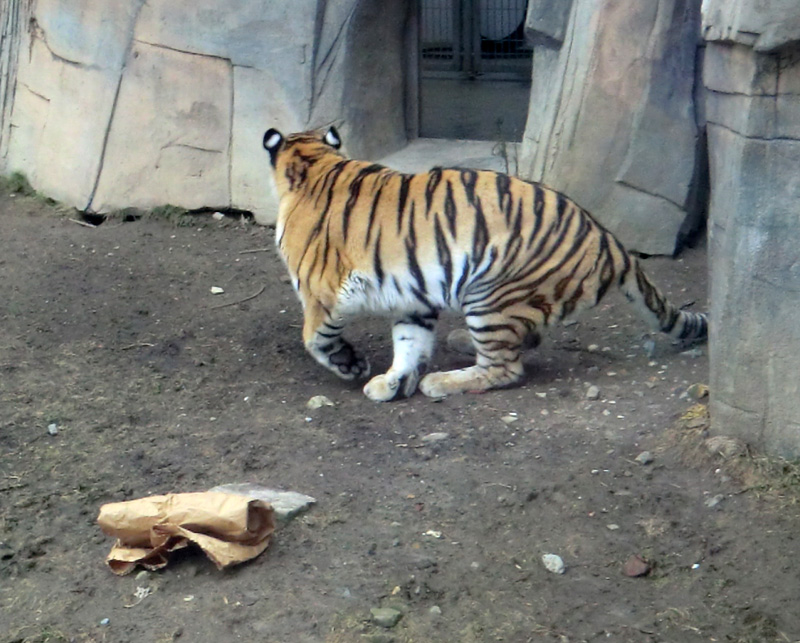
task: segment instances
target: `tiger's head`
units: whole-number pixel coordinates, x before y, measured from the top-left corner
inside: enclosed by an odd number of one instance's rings
[[[333,155],[340,158],[341,139],[335,127],[332,126],[325,131],[315,130],[283,136],[277,129],[271,128],[266,131],[263,138],[263,146],[269,154],[279,192],[293,191],[306,180],[310,169],[321,158]]]

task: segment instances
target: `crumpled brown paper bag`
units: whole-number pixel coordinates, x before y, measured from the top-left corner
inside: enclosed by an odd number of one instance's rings
[[[104,504],[100,509],[98,523],[105,533],[118,539],[105,561],[116,575],[128,574],[139,564],[150,570],[162,568],[167,564],[167,553],[185,547],[191,542],[197,544],[220,569],[255,557],[266,548],[274,528],[273,509],[268,503],[237,495],[213,492],[159,495],[125,502]]]

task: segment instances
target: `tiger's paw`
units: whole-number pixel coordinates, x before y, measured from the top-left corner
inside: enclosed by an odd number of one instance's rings
[[[412,395],[416,389],[419,377],[417,373],[413,373],[405,375],[399,377],[390,371],[385,374],[374,376],[364,387],[363,392],[370,399],[377,402],[383,402],[393,400],[401,394],[406,397]]]
[[[460,390],[454,390],[451,379],[446,372],[434,372],[423,377],[419,385],[420,391],[429,398],[442,398],[454,392],[460,392]]]
[[[329,352],[321,351],[316,351],[312,348],[312,353],[317,360],[342,379],[350,381],[368,377],[370,370],[369,361],[354,350],[350,344],[342,340],[337,347]]]

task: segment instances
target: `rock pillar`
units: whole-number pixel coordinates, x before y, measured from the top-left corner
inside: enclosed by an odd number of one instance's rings
[[[707,45],[704,65],[712,189],[709,223],[711,301],[711,416],[713,432],[737,436],[770,453],[792,458],[800,457],[800,4],[795,0],[706,0],[703,6],[703,30]]]

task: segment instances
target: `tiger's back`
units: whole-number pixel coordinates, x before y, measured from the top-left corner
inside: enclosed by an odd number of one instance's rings
[[[433,328],[440,309],[462,310],[477,350],[477,365],[463,370],[428,374],[419,385],[430,396],[508,385],[522,377],[521,349],[528,336],[537,336],[540,329],[596,304],[615,282],[654,326],[679,338],[699,338],[706,334],[706,316],[676,310],[651,283],[637,262],[612,235],[569,198],[549,188],[495,172],[436,168],[423,174],[402,174],[375,164],[345,158],[337,152],[338,137],[333,129],[323,136],[307,133],[286,137],[270,129],[263,140],[270,153],[281,201],[276,239],[305,310],[304,342],[316,359],[342,377],[356,377],[367,372],[366,362],[341,337],[345,317],[363,311],[387,311],[394,316],[395,361],[388,373],[374,377],[364,389],[369,398],[383,400],[412,392],[433,351]]]

